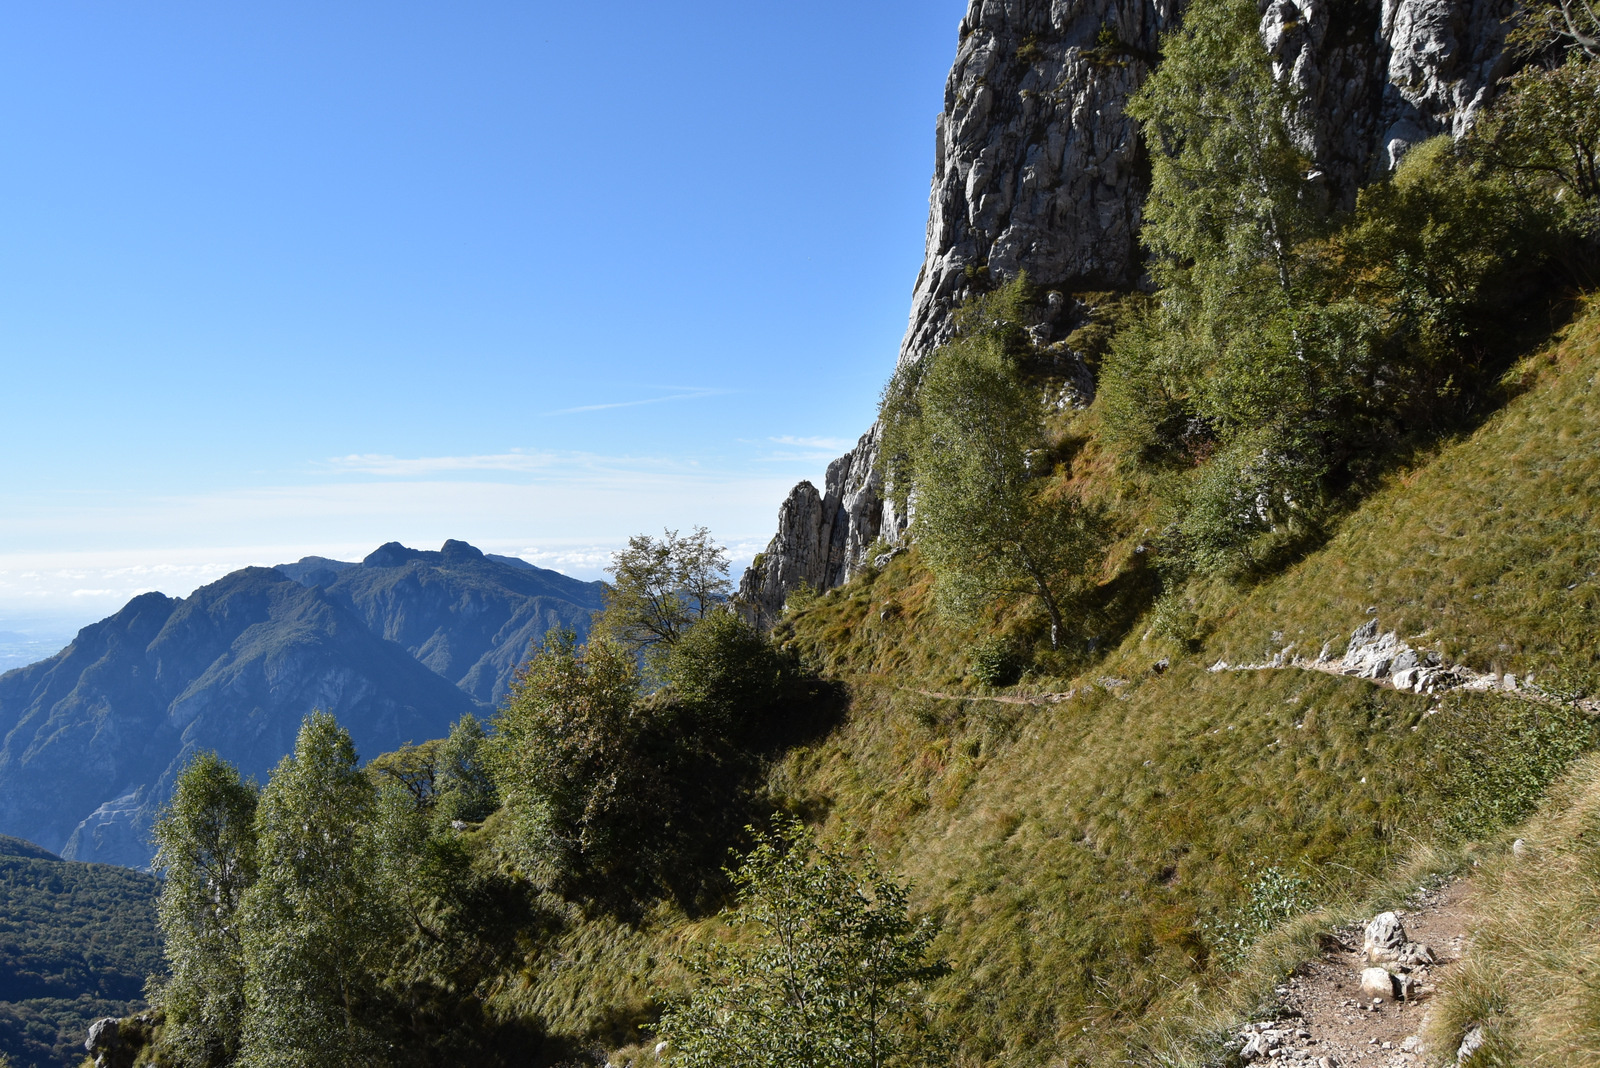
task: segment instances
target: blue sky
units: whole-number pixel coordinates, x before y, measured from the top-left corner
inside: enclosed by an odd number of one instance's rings
[[[178,595],[235,567],[311,555],[359,556],[387,539],[430,548],[451,536],[591,578],[629,533],[706,523],[745,560],[771,535],[779,502],[796,479],[813,478],[871,422],[877,391],[892,368],[922,251],[936,118],[965,0],[778,3],[413,3],[58,3],[5,6],[0,41],[0,338],[5,389],[0,488],[0,624],[37,617],[88,623],[150,587]]]

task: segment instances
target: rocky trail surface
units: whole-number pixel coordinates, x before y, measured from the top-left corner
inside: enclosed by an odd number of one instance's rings
[[[1298,656],[1294,645],[1287,646],[1268,660],[1254,663],[1231,663],[1220,659],[1208,669],[1212,671],[1259,671],[1289,668],[1359,678],[1384,688],[1439,696],[1453,691],[1496,692],[1529,701],[1548,705],[1571,704],[1590,713],[1600,713],[1600,700],[1568,697],[1539,688],[1531,675],[1521,679],[1509,673],[1475,671],[1463,665],[1447,663],[1437,651],[1414,648],[1393,631],[1380,632],[1376,618],[1354,631],[1342,656],[1332,657],[1330,642],[1315,657]]]
[[[1422,1025],[1440,982],[1466,953],[1471,883],[1460,880],[1413,897],[1407,909],[1381,914],[1368,923],[1340,929],[1324,939],[1324,950],[1318,958],[1304,963],[1276,989],[1277,1007],[1271,1019],[1249,1025],[1238,1036],[1243,1061],[1261,1066],[1301,1064],[1321,1068],[1406,1068],[1453,1058],[1423,1055]]]

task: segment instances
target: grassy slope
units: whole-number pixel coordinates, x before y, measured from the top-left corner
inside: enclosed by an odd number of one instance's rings
[[[1425,1037],[1431,1048],[1449,1056],[1472,1026],[1483,1024],[1489,1040],[1477,1063],[1520,1063],[1562,1066],[1593,1065],[1600,1056],[1600,880],[1600,759],[1592,756],[1579,761],[1553,792],[1544,810],[1525,828],[1526,842],[1518,852],[1507,850],[1480,875],[1474,906],[1480,922],[1473,934],[1473,952],[1464,968],[1451,978]]]
[[[1148,667],[1173,646],[1132,637],[1093,673],[1129,679],[1128,686],[1096,686],[1061,704],[1030,706],[926,698],[915,690],[954,688],[965,636],[944,631],[930,614],[925,583],[905,557],[880,575],[827,597],[795,624],[795,640],[852,675],[858,694],[852,722],[821,747],[792,756],[778,780],[795,801],[832,814],[834,828],[857,827],[917,884],[923,905],[945,916],[943,946],[961,976],[942,993],[970,1058],[1012,1064],[1104,1059],[1134,1041],[1145,1019],[1186,999],[1190,988],[1214,983],[1206,930],[1235,911],[1256,864],[1303,872],[1324,901],[1360,895],[1400,856],[1446,832],[1445,819],[1473,778],[1460,756],[1482,732],[1528,727],[1528,707],[1505,698],[1453,696],[1440,704],[1360,682],[1292,671],[1212,674],[1203,667],[1218,658],[1258,659],[1285,642],[1337,648],[1370,613],[1469,665],[1565,680],[1595,674],[1600,541],[1591,517],[1600,511],[1600,314],[1590,312],[1559,343],[1520,366],[1522,393],[1474,434],[1436,450],[1367,501],[1320,550],[1242,596],[1222,588],[1195,591],[1207,642],[1157,677]]]
[[[1592,743],[1590,724],[1499,695],[1453,695],[1440,701],[1299,670],[1209,673],[1215,659],[1256,660],[1287,642],[1337,648],[1374,608],[1381,621],[1474,667],[1536,674],[1541,683],[1594,676],[1600,541],[1588,517],[1600,511],[1600,308],[1580,317],[1564,339],[1520,365],[1521,394],[1474,433],[1423,457],[1349,516],[1323,547],[1247,592],[1220,586],[1189,590],[1207,639],[1192,649],[1145,636],[1142,623],[1082,679],[1030,678],[1009,693],[1075,690],[1070,700],[1034,704],[991,701],[963,675],[975,636],[941,624],[914,552],[822,599],[795,618],[785,636],[853,686],[850,719],[821,743],[791,753],[772,775],[774,793],[837,838],[855,836],[915,883],[916,903],[944,920],[939,949],[956,967],[936,993],[964,1064],[1102,1063],[1193,1052],[1198,1021],[1248,1009],[1250,997],[1324,920],[1292,924],[1238,971],[1219,957],[1223,928],[1254,921],[1249,886],[1269,867],[1303,878],[1307,894],[1340,917],[1460,838],[1492,829],[1461,814],[1520,819],[1555,766],[1550,742]],[[539,1016],[558,1037],[619,1047],[681,981],[670,955],[710,929],[661,910],[638,931],[595,918],[569,929],[553,957],[536,961],[496,995],[502,1009]]]

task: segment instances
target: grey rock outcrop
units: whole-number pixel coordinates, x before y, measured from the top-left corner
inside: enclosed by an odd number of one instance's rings
[[[1388,999],[1394,996],[1395,981],[1393,975],[1382,967],[1370,967],[1362,970],[1359,980],[1359,989],[1362,997],[1369,999],[1380,998]]]
[[[1406,939],[1406,933],[1398,916],[1393,912],[1385,912],[1376,916],[1365,928],[1363,942],[1364,956],[1369,963],[1378,964],[1398,960]]]
[[[842,584],[863,563],[867,550],[881,536],[895,542],[905,528],[892,503],[884,499],[880,479],[875,469],[879,446],[879,428],[875,425],[850,452],[829,464],[822,493],[808,480],[797,485],[780,508],[778,534],[740,579],[739,599],[752,609],[759,622],[766,626],[781,613],[787,594],[805,585],[820,591]]]
[[[1144,269],[1137,240],[1149,169],[1135,124],[1123,109],[1154,63],[1161,33],[1175,27],[1183,0],[970,0],[935,130],[935,159],[925,251],[898,360],[918,361],[951,336],[953,308],[972,294],[1025,270],[1045,294],[1032,335],[1040,346],[1057,344],[1085,321],[1086,304],[1073,295],[1138,286]],[[1269,50],[1304,93],[1306,145],[1331,204],[1351,205],[1360,186],[1394,166],[1409,147],[1439,133],[1464,134],[1510,66],[1503,46],[1508,0],[1262,0],[1262,33]],[[881,533],[895,541],[904,523],[885,524],[879,507],[858,499],[843,513],[828,503],[878,490],[867,472],[876,456],[876,434],[870,431],[855,449],[831,465],[823,489],[798,487],[781,509],[779,533],[740,590],[762,616],[780,612],[784,597],[803,580],[824,589],[843,581],[860,563],[860,551]],[[1075,390],[1082,403],[1093,387]]]

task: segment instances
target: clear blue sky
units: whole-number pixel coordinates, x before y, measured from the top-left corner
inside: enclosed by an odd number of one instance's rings
[[[52,3],[7,6],[0,38],[0,351],[3,355],[5,472],[0,485],[0,623],[36,615],[92,621],[148,587],[179,595],[233,567],[319,554],[357,556],[390,539],[430,548],[450,536],[590,577],[628,533],[705,523],[744,560],[771,534],[781,497],[865,430],[898,347],[922,250],[936,118],[965,0],[774,3],[416,3]]]

